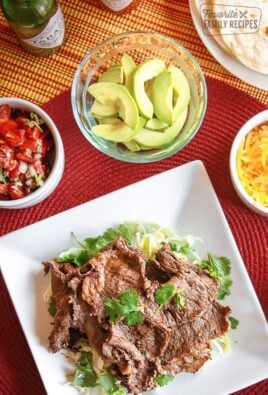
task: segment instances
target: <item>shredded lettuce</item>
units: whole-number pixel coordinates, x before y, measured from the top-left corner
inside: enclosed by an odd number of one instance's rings
[[[228,335],[226,334],[216,339],[212,340],[213,348],[213,353],[215,357],[215,354],[219,354],[228,353],[231,349],[231,341]]]
[[[200,258],[195,251],[194,246],[199,239],[190,235],[186,236],[179,236],[173,233],[169,230],[157,224],[151,223],[124,222],[124,223],[112,228],[107,229],[103,234],[96,237],[88,237],[82,242],[78,241],[74,234],[73,236],[79,247],[73,247],[59,254],[57,261],[62,263],[67,262],[73,263],[76,266],[80,267],[102,250],[106,245],[120,236],[124,238],[132,245],[141,249],[148,258],[153,259],[156,253],[164,242],[168,243],[173,251],[182,259],[186,260],[189,259],[193,261],[200,261]]]

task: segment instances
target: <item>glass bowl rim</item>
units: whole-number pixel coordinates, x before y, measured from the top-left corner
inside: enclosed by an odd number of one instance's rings
[[[181,150],[187,145],[189,144],[196,134],[201,126],[205,116],[207,107],[207,101],[208,95],[206,81],[201,68],[197,60],[191,52],[175,39],[164,34],[151,31],[135,30],[119,33],[111,36],[103,40],[91,49],[84,57],[80,63],[75,73],[71,89],[71,104],[75,120],[80,130],[89,143],[99,151],[110,157],[124,162],[133,163],[152,163],[169,157],[175,154]],[[202,111],[197,124],[187,139],[177,146],[176,146],[170,151],[159,151],[159,155],[155,155],[153,158],[146,154],[146,150],[143,154],[138,154],[134,157],[128,157],[119,152],[113,151],[112,152],[98,144],[92,137],[81,121],[76,104],[76,85],[81,71],[91,55],[103,45],[124,36],[133,35],[136,34],[142,34],[152,36],[159,36],[171,42],[181,49],[191,60],[199,75],[203,91]]]

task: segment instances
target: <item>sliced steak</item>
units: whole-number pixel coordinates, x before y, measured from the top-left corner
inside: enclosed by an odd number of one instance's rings
[[[189,349],[188,351],[180,353],[176,356],[169,360],[162,363],[162,367],[163,371],[168,373],[175,374],[183,372],[195,373],[197,371],[204,365],[204,363],[211,359],[211,343],[199,343]]]
[[[228,317],[231,311],[230,307],[223,306],[216,301],[213,301],[208,307],[207,311],[201,316],[190,322],[185,323],[178,328],[174,326],[172,328],[174,329],[164,357],[164,363],[168,363],[168,362],[182,353],[187,352],[198,343],[204,344],[211,340],[221,336],[229,330],[230,324]]]
[[[85,304],[79,300],[79,292],[81,295],[81,286],[83,277],[78,268],[74,268],[70,263],[61,264],[53,260],[44,263],[44,270],[46,274],[49,272],[51,273],[51,283],[52,293],[56,306],[56,314],[54,318],[54,324],[53,329],[49,337],[49,341],[50,349],[54,352],[56,352],[63,348],[67,348],[72,341],[70,329],[77,329],[81,330],[83,326],[84,318],[88,313]]]
[[[44,263],[46,273],[50,272],[52,277],[52,291],[57,310],[53,329],[49,339],[51,350],[55,352],[70,345],[75,337],[80,333],[87,336],[91,347],[131,393],[137,394],[156,387],[155,377],[159,374],[174,374],[182,372],[196,372],[211,356],[211,340],[221,336],[229,330],[229,320],[230,308],[223,306],[216,301],[216,294],[220,283],[211,277],[207,271],[199,268],[191,263],[180,260],[171,250],[168,244],[163,244],[162,248],[157,252],[155,260],[148,261],[139,250],[128,245],[124,239],[119,237],[78,270],[68,263],[62,264],[52,261]],[[122,291],[135,290],[139,296],[139,302],[144,320],[143,324],[128,326],[123,317],[118,323],[113,323],[105,315],[105,302],[107,298],[118,298]],[[173,284],[175,288],[179,289],[184,299],[184,306],[178,306],[173,298],[160,308],[155,301],[155,290],[166,284]]]
[[[165,272],[172,275],[178,275],[182,274],[183,270],[183,260],[178,259],[174,253],[171,250],[168,244],[167,243],[163,243],[163,247],[158,251],[155,258],[158,263],[160,268]]]
[[[99,321],[102,321],[105,317],[104,303],[107,298],[117,298],[121,292],[130,289],[134,290],[143,295],[147,290],[149,291],[152,283],[145,277],[146,259],[141,252],[137,249],[129,246],[123,238],[119,237],[118,239],[107,246],[104,251],[100,253],[89,261],[92,269],[83,282],[82,293],[82,297],[90,306],[92,314],[98,316]]]

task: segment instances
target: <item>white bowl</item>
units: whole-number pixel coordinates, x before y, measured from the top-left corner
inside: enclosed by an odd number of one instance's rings
[[[245,205],[247,205],[250,209],[259,214],[266,216],[268,216],[268,209],[262,205],[258,204],[246,191],[242,185],[238,177],[236,162],[237,153],[241,142],[244,138],[251,130],[260,125],[268,121],[268,109],[257,114],[248,120],[242,127],[239,131],[234,140],[232,146],[230,154],[230,172],[233,185],[238,195]]]
[[[53,137],[55,146],[55,157],[53,165],[49,175],[43,185],[30,194],[20,199],[4,201],[0,200],[0,208],[5,209],[21,209],[36,205],[45,199],[54,191],[61,180],[64,168],[64,148],[60,134],[55,124],[46,112],[36,105],[26,100],[14,98],[0,98],[0,106],[6,104],[10,105],[11,108],[23,109],[27,111],[31,111],[37,113],[44,121],[48,127]]]

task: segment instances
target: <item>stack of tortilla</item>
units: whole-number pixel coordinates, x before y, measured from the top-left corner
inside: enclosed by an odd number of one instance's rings
[[[228,9],[237,10],[238,13],[246,10],[246,17],[241,16],[241,20],[246,19],[248,20],[253,19],[258,20],[258,25],[257,29],[251,29],[240,27],[234,28],[227,32],[225,26],[221,26],[224,19],[224,17],[219,21],[219,25],[215,27],[208,27],[208,30],[215,40],[222,48],[249,68],[264,74],[268,74],[268,0],[196,0],[196,4],[202,19],[204,16],[200,9],[201,5],[207,5],[208,9],[216,13],[215,15],[219,15]]]

